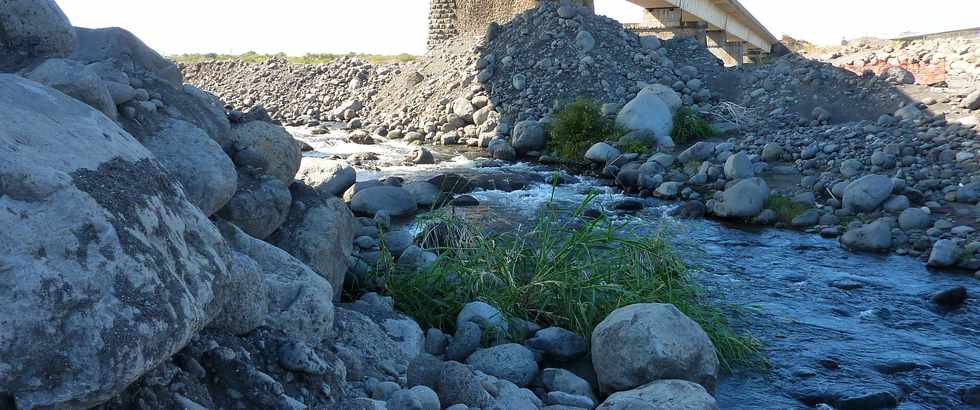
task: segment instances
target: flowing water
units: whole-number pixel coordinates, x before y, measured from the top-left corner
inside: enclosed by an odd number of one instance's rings
[[[843,250],[836,241],[793,231],[732,226],[708,220],[674,220],[664,215],[673,204],[648,200],[646,209],[629,217],[653,234],[669,225],[684,244],[696,244],[697,250],[687,255],[712,301],[722,306],[737,306],[739,314],[732,319],[735,326],[762,341],[769,369],[743,369],[724,376],[715,394],[724,409],[806,409],[819,403],[838,403],[840,408],[880,408],[873,404],[886,392],[898,398],[900,409],[948,409],[969,408],[962,400],[960,390],[980,384],[980,305],[973,295],[980,293],[980,283],[969,274],[928,271],[922,262],[908,257],[856,254]],[[393,175],[420,181],[448,171],[466,175],[485,173],[535,174],[542,180],[553,172],[526,164],[486,167],[454,151],[438,152],[441,164],[426,166],[404,166],[400,162],[414,147],[398,142],[385,142],[371,147],[344,143],[341,131],[312,140],[318,155],[336,155],[369,150],[379,154],[380,168],[358,171],[358,181]],[[499,227],[531,222],[542,205],[551,201],[570,207],[579,204],[596,181],[585,178],[557,187],[539,183],[519,192],[483,191],[472,193],[482,204],[465,212],[478,215],[481,220]],[[962,307],[948,312],[933,306],[927,296],[962,284],[972,296]],[[603,194],[596,199],[599,205],[624,198],[614,190],[601,187]]]

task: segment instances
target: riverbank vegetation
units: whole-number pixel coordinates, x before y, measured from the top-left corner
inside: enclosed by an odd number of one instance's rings
[[[553,120],[548,127],[549,137],[548,148],[562,158],[579,160],[591,146],[599,142],[617,139],[626,133],[616,125],[614,120],[603,114],[600,105],[592,100],[582,97],[566,105],[554,113]]]
[[[589,207],[591,197],[575,209],[562,211],[549,206],[544,207],[535,225],[501,233],[487,233],[483,227],[467,221],[447,210],[437,211],[425,219],[420,229],[426,235],[425,240],[440,256],[432,267],[421,272],[400,272],[395,265],[381,266],[376,274],[384,278],[388,293],[394,298],[397,308],[416,319],[420,325],[452,330],[458,313],[467,302],[481,300],[497,308],[508,318],[525,320],[545,326],[553,325],[569,329],[589,339],[593,328],[616,308],[638,303],[671,303],[702,326],[712,339],[725,366],[730,367],[753,362],[760,357],[758,344],[751,338],[738,333],[731,328],[721,309],[708,304],[685,262],[664,235],[642,235],[629,223],[618,222],[602,217],[592,219],[582,216]]]
[[[671,137],[674,142],[678,144],[685,144],[694,140],[714,137],[718,131],[706,120],[693,109],[686,107],[682,107],[674,114],[674,122]]]
[[[374,64],[404,62],[414,61],[418,56],[408,54],[388,55],[357,53],[340,54],[324,53],[310,53],[300,56],[289,56],[284,53],[270,54],[262,54],[250,51],[242,54],[226,54],[212,53],[171,55],[167,58],[179,63],[195,63],[209,61],[241,61],[251,63],[262,63],[275,58],[283,59],[296,64],[327,64],[344,57],[352,57],[361,59]]]

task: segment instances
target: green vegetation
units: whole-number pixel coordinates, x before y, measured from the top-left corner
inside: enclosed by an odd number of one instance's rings
[[[250,51],[240,55],[211,53],[201,54],[185,54],[168,56],[172,61],[183,63],[193,63],[209,61],[241,61],[251,63],[261,63],[276,58],[285,59],[292,63],[299,64],[327,64],[344,57],[355,57],[375,64],[382,63],[407,62],[413,61],[418,57],[410,54],[384,55],[355,53],[345,54],[313,53],[309,53],[302,56],[289,56],[284,53],[270,54],[261,54]]]
[[[625,133],[621,128],[617,127],[614,120],[603,115],[600,107],[595,101],[582,97],[566,105],[555,113],[553,120],[548,129],[550,135],[549,142],[549,148],[562,158],[571,159],[580,159],[593,144],[610,139],[617,139]]]
[[[777,220],[786,224],[790,224],[792,220],[810,208],[811,207],[804,204],[794,203],[790,198],[779,195],[772,195],[767,201],[766,208],[771,209],[775,212]]]
[[[730,328],[721,310],[708,304],[685,263],[666,238],[667,234],[651,235],[641,234],[628,223],[615,222],[606,218],[588,219],[580,217],[591,201],[591,196],[563,219],[559,210],[546,206],[535,226],[506,233],[486,233],[479,227],[445,211],[427,219],[422,231],[428,236],[423,243],[434,244],[440,256],[432,268],[420,273],[400,272],[390,264],[379,268],[376,274],[384,278],[388,293],[394,298],[397,308],[418,320],[423,327],[432,326],[452,331],[456,317],[464,304],[477,299],[497,307],[507,318],[519,318],[546,326],[555,325],[572,330],[589,340],[593,328],[614,309],[637,303],[671,303],[702,326],[717,348],[720,360],[727,367],[758,362],[760,345],[753,339],[739,334]],[[509,335],[516,340],[521,335]]]
[[[712,125],[692,109],[687,107],[683,107],[677,111],[674,117],[674,126],[671,135],[674,142],[678,144],[684,144],[695,139],[708,138],[715,136],[717,132]]]
[[[629,142],[631,143],[619,144],[618,147],[623,152],[635,153],[640,154],[650,154],[651,148],[649,145],[638,142]]]

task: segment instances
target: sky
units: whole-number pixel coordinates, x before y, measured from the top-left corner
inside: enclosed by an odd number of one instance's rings
[[[429,0],[278,0],[271,2],[255,0],[57,0],[74,25],[84,27],[122,27],[131,31],[153,48],[164,54],[203,53],[284,52],[288,54],[365,52],[379,54],[424,53]],[[904,32],[934,32],[980,26],[980,0],[822,0],[818,2],[794,0],[741,0],[742,4],[778,38],[784,34],[823,45],[838,44],[841,39],[865,36],[892,37]],[[625,22],[638,22],[641,18],[641,9],[625,0],[596,0],[597,12]]]

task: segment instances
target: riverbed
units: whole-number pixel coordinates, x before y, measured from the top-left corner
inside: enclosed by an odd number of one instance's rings
[[[632,222],[651,235],[669,228],[713,303],[733,311],[732,322],[735,327],[762,342],[769,368],[739,369],[724,376],[715,394],[723,409],[784,409],[809,408],[819,403],[837,403],[841,409],[881,408],[894,398],[900,409],[942,409],[965,408],[961,391],[980,385],[980,307],[973,298],[956,310],[944,310],[929,302],[929,295],[956,286],[966,286],[971,297],[980,291],[980,283],[969,275],[928,270],[921,261],[905,256],[856,254],[841,248],[837,241],[795,231],[734,225],[708,220],[676,220],[666,215],[677,204],[648,199],[644,211],[615,216]],[[528,163],[502,164],[477,159],[480,150],[455,146],[431,148],[439,162],[435,165],[407,165],[403,159],[416,147],[399,141],[384,141],[373,146],[345,143],[343,130],[315,137],[298,128],[290,130],[317,149],[307,155],[342,156],[370,150],[379,158],[358,169],[358,181],[395,176],[411,181],[451,172],[467,176],[482,174],[531,175],[534,180],[546,181],[557,171]],[[600,207],[625,198],[615,188],[603,187],[595,179],[566,176],[567,183],[557,187],[540,182],[516,191],[487,190],[470,193],[480,201],[479,207],[459,209],[499,228],[531,222],[542,205],[552,202],[569,207],[580,204],[589,190],[599,189],[595,205]]]

